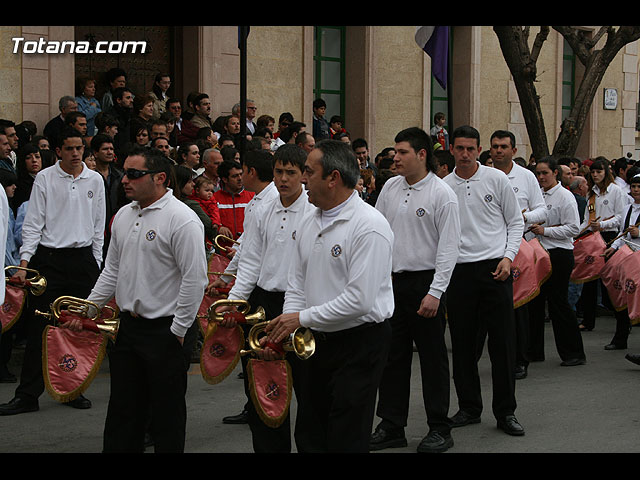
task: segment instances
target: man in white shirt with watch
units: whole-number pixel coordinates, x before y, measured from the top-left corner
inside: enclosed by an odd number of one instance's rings
[[[479,132],[471,126],[460,126],[451,135],[451,150],[456,162],[455,171],[444,179],[456,194],[460,211],[461,235],[460,254],[447,290],[447,310],[452,343],[453,375],[460,410],[452,417],[453,428],[481,422],[482,401],[476,351],[479,329],[486,328],[492,369],[493,401],[492,408],[498,428],[511,435],[524,435],[524,430],[515,417],[515,369],[516,345],[511,264],[519,249],[524,229],[524,223],[518,201],[508,178],[499,170],[481,165],[477,160],[481,150]]]
[[[187,375],[182,348],[184,335],[194,321],[208,282],[203,224],[192,210],[173,196],[172,191],[167,188],[173,166],[160,152],[140,147],[130,151],[124,163],[124,175],[122,182],[126,195],[132,202],[118,210],[112,225],[112,236],[105,263],[105,267],[88,299],[102,307],[114,296],[121,313],[117,340],[110,352],[111,392],[104,433],[103,452],[143,452],[147,418],[151,417],[150,431],[156,452],[183,452],[185,439]]]

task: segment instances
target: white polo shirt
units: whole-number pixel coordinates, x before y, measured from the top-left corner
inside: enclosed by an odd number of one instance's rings
[[[619,227],[625,221],[622,217],[623,213],[626,213],[626,208],[629,203],[628,198],[632,198],[624,193],[618,185],[612,182],[608,185],[606,193],[602,193],[597,185],[592,186],[592,190],[595,195],[595,218],[600,218],[599,222],[602,231],[617,232]],[[587,207],[585,211],[583,222],[580,227],[581,232],[589,223],[589,198],[587,198]]]
[[[556,186],[545,192],[541,189],[542,195],[546,204],[547,214],[547,220],[544,226],[544,235],[537,236],[542,246],[547,249],[560,248],[569,250],[573,250],[573,239],[580,231],[580,223],[577,202],[574,195],[559,183]]]
[[[51,248],[79,248],[91,246],[93,254],[98,264],[101,265],[106,211],[104,181],[101,175],[83,165],[83,169],[77,178],[61,169],[59,161],[52,166],[44,169],[37,174],[35,178],[22,230],[23,243],[20,252],[20,259],[29,261],[39,245]]]
[[[386,218],[394,232],[393,265],[393,273],[412,271],[436,270],[428,293],[436,298],[440,298],[445,291],[458,258],[460,238],[460,224],[457,197],[451,188],[434,173],[429,172],[426,177],[412,185],[408,184],[404,176],[392,177],[386,182],[376,202],[376,207]]]
[[[362,200],[354,190],[336,217],[323,228],[321,221],[321,209],[315,208],[306,215],[297,230],[296,247],[291,253],[292,257],[283,313],[300,312],[300,324],[319,331],[330,332],[343,330],[371,322],[381,322],[393,315],[394,305],[391,278],[392,265],[393,231],[382,214]]]
[[[546,207],[542,196],[540,192],[540,186],[533,172],[523,167],[512,161],[512,167],[510,171],[507,175],[512,185],[521,210],[526,210],[525,215],[527,224],[532,224],[546,222]]]
[[[225,272],[229,274],[236,274],[238,269],[238,265],[240,258],[241,247],[245,237],[245,233],[253,228],[254,224],[254,219],[260,206],[269,200],[279,197],[279,193],[273,180],[261,191],[255,195],[253,197],[245,209],[245,214],[243,224],[243,232],[237,240],[240,245],[235,245],[231,248],[236,249],[236,253],[227,266]],[[228,284],[234,278],[229,275],[226,276],[219,277]]]
[[[640,203],[636,203],[634,202],[625,209],[619,229],[619,234],[623,233],[626,217],[631,210],[631,214],[629,220],[629,226],[635,225],[636,220],[640,218]],[[619,238],[612,243],[612,248],[619,249],[625,244],[625,239],[637,243],[640,239],[632,237],[630,233],[626,233],[625,235]]]
[[[88,298],[100,306],[105,305],[114,295],[119,309],[150,319],[174,315],[171,332],[182,338],[195,319],[208,282],[206,255],[204,245],[204,227],[197,215],[186,205],[174,197],[169,189],[166,194],[148,207],[141,209],[136,200],[118,210],[112,225],[112,236],[103,270]]]
[[[9,224],[9,219],[10,217],[8,199],[4,188],[0,188],[0,253],[4,259],[5,257]],[[6,289],[6,279],[3,274],[0,283],[0,305],[4,304]]]
[[[456,174],[457,168],[443,179],[453,189],[457,196],[460,213],[461,241],[458,263],[467,263],[506,257],[513,260],[519,249],[524,229],[524,223],[518,201],[508,178],[503,172],[492,167],[486,167],[477,162],[478,169],[470,179],[462,179]]]
[[[307,192],[303,189],[299,197],[289,207],[284,207],[279,196],[266,200],[260,210],[262,214],[254,219],[254,225],[249,231],[245,231],[241,257],[238,266],[237,278],[234,285],[229,293],[228,298],[247,300],[256,286],[270,292],[285,292],[287,285],[288,271],[299,225],[302,217],[314,208],[308,201]]]

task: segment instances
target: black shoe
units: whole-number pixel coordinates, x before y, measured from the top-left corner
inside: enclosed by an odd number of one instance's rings
[[[637,365],[640,365],[640,354],[626,354],[625,357],[627,360]]]
[[[442,434],[436,431],[431,431],[427,436],[423,438],[417,448],[417,453],[441,453],[446,451],[453,446],[454,442],[450,434]]]
[[[391,448],[407,447],[407,441],[402,428],[394,429],[385,429],[379,426],[378,426],[370,437],[369,450],[374,451]]]
[[[586,364],[586,359],[584,358],[573,358],[575,359],[571,359],[561,362],[561,366],[575,366],[582,365]]]
[[[88,409],[92,407],[92,405],[91,401],[82,395],[80,395],[80,396],[73,400],[68,402],[65,402],[64,405],[77,409]]]
[[[623,346],[617,345],[613,343],[611,343],[609,344],[604,346],[604,350],[626,350],[627,348],[626,344],[625,346]]]
[[[237,376],[238,379],[244,379],[244,374],[243,372],[239,372]]]
[[[528,374],[528,370],[527,366],[521,365],[517,365],[516,368],[515,373],[515,377],[517,380],[526,378]]]
[[[244,424],[248,423],[248,411],[244,410],[240,413],[241,414],[230,416],[224,417],[222,421],[226,424]]]
[[[523,427],[519,423],[514,415],[507,415],[506,417],[497,420],[497,428],[501,429],[506,433],[513,436],[523,436],[525,433]]]
[[[475,417],[462,410],[460,410],[450,419],[452,423],[451,427],[453,428],[460,427],[472,424],[480,423],[481,417],[479,416]]]
[[[40,410],[39,409],[39,405],[37,400],[31,401],[19,397],[15,397],[7,403],[0,405],[0,415],[12,415],[36,411]]]

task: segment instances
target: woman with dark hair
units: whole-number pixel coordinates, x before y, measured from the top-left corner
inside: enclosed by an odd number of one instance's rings
[[[544,157],[536,163],[536,173],[547,208],[546,224],[535,224],[530,228],[545,249],[549,252],[552,268],[551,277],[542,285],[540,295],[529,303],[530,321],[530,358],[544,359],[544,336],[545,304],[547,302],[557,350],[564,366],[571,366],[584,364],[586,360],[583,344],[575,314],[568,301],[568,289],[570,276],[574,266],[573,247],[573,239],[579,232],[579,216],[577,203],[573,194],[558,182],[560,169],[554,157]]]
[[[617,235],[619,225],[621,224],[623,212],[629,202],[625,194],[615,182],[610,167],[609,161],[603,157],[597,157],[590,167],[590,172],[587,178],[589,189],[587,197],[587,208],[585,217],[580,227],[581,232],[587,229],[599,233],[607,244]],[[600,286],[603,306],[610,307],[609,296],[601,281],[597,279],[583,284],[582,296],[583,318],[579,328],[583,331],[592,331],[595,325],[598,286]]]
[[[153,99],[153,113],[152,117],[155,119],[160,118],[161,115],[166,112],[166,104],[168,97],[167,92],[171,84],[171,79],[169,74],[165,73],[159,73],[155,75],[152,91],[148,93],[148,96]]]
[[[108,87],[108,91],[103,95],[101,104],[104,111],[106,111],[114,105],[113,93],[117,88],[126,87],[127,80],[125,71],[121,68],[115,67],[106,72],[105,76]]]
[[[29,199],[36,174],[43,169],[41,151],[36,144],[28,143],[18,151],[16,168],[17,172],[16,192],[10,204],[12,207],[15,214],[20,205]]]
[[[148,146],[150,139],[150,130],[148,124],[140,119],[134,119],[131,124],[130,134],[130,138],[129,140],[131,144],[136,144],[142,146]]]
[[[178,165],[174,167],[175,178],[175,182],[172,186],[174,196],[191,208],[198,216],[204,225],[205,237],[204,241],[213,243],[218,233],[218,228],[213,223],[211,219],[196,200],[187,198],[193,194],[194,186],[193,171],[187,167],[182,165]]]

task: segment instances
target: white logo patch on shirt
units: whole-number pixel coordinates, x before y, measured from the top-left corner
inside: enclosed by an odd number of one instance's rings
[[[156,233],[154,230],[150,230],[146,233],[145,238],[150,241],[151,241],[155,239],[156,237]]]
[[[93,194],[94,195],[92,191],[90,191],[92,190],[88,191],[88,198],[93,198]]]
[[[484,200],[488,203],[492,201],[493,200],[493,196],[491,194],[487,194],[486,196],[485,194]]]
[[[419,218],[420,217],[424,216],[426,212],[425,209],[421,208],[419,208],[416,210],[416,214]]]
[[[342,249],[340,245],[338,243],[331,248],[331,255],[334,257],[338,257],[341,255],[342,251]]]

